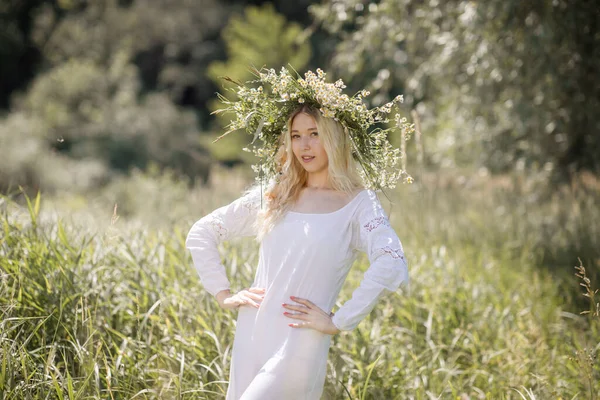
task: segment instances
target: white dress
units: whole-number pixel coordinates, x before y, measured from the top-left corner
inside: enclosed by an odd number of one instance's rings
[[[349,271],[359,252],[367,253],[370,264],[359,286],[332,317],[333,324],[343,331],[353,330],[370,312],[383,295],[397,290],[401,284],[408,284],[408,270],[400,240],[390,225],[386,214],[374,191],[364,189],[342,208],[330,213],[316,214],[288,212],[260,244],[258,265],[252,287],[266,288],[265,296],[259,308],[247,305],[239,307],[231,361],[227,400],[319,399],[323,390],[331,336],[309,328],[294,328],[288,324],[302,321],[284,316],[283,311],[296,312],[284,308],[281,303],[296,304],[289,296],[308,299],[326,312],[330,312]],[[194,264],[205,288],[212,295],[231,287],[216,246],[221,242],[235,237],[256,235],[253,223],[261,204],[259,191],[255,190],[195,222],[187,237],[186,246],[191,252]]]

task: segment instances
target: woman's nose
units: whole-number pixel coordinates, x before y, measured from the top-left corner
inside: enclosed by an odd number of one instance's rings
[[[302,140],[302,148],[304,149],[308,149],[310,147],[309,142],[309,138],[303,137]]]

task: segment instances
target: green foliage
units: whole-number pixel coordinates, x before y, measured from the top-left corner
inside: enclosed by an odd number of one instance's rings
[[[540,188],[519,178],[455,180],[439,174],[423,177],[394,195],[395,207],[384,204],[405,248],[412,278],[410,292],[386,296],[355,331],[333,336],[324,398],[387,399],[470,398],[474,399],[591,398],[599,391],[600,365],[597,356],[600,321],[594,313],[578,315],[581,310],[598,310],[591,295],[598,287],[597,263],[600,257],[596,246],[585,250],[577,277],[543,268],[539,245],[556,246],[566,238],[574,243],[600,240],[594,222],[600,215],[592,204],[600,199],[600,183],[583,176],[578,187],[561,189],[562,197],[534,197]],[[245,180],[224,172],[218,187],[200,187],[191,192],[168,176],[136,177],[131,185],[146,198],[153,196],[152,182],[175,195],[169,201],[150,203],[139,200],[123,215],[96,214],[94,224],[83,218],[90,206],[73,213],[64,195],[54,199],[45,195],[28,199],[24,208],[5,197],[1,199],[0,270],[0,392],[3,398],[143,398],[222,399],[226,390],[236,313],[222,309],[201,287],[184,244],[185,234],[194,220],[239,196]],[[236,240],[219,246],[234,291],[252,282],[258,253],[253,240]],[[367,266],[364,256],[351,271],[337,306],[350,296]],[[160,214],[164,225],[147,225],[151,214]],[[547,238],[540,229],[543,225],[560,234]],[[588,218],[581,220],[570,211],[579,208]],[[53,203],[64,206],[56,215],[48,206]]]
[[[18,184],[33,185],[51,190],[69,186],[58,182],[69,182],[81,190],[105,181],[109,170],[128,171],[131,167],[146,168],[150,162],[190,175],[201,174],[206,180],[210,159],[198,144],[197,118],[192,111],[179,109],[163,92],[141,96],[137,69],[130,61],[126,53],[116,54],[107,69],[89,60],[72,59],[38,76],[27,93],[17,105],[20,112],[0,122],[0,139],[5,145],[7,171],[12,170],[14,174],[4,177],[1,183],[3,187]],[[68,165],[73,170],[68,172],[81,177],[65,179],[62,175]],[[58,175],[58,179],[47,179],[50,173]],[[65,165],[55,170],[51,163]],[[89,177],[82,176],[86,169],[91,173]],[[23,146],[27,142],[31,145]]]
[[[119,172],[128,172],[130,168],[147,168],[151,163],[190,176],[200,175],[205,182],[208,178],[211,158],[200,142],[199,121],[195,112],[176,105],[182,102],[202,102],[192,98],[194,93],[207,93],[208,78],[196,72],[216,56],[206,38],[216,35],[224,19],[223,8],[211,0],[192,3],[185,1],[132,2],[127,5],[107,0],[92,3],[66,2],[59,5],[40,4],[30,11],[31,27],[25,33],[32,46],[38,46],[44,64],[25,92],[13,97],[11,115],[0,123],[1,152],[7,154],[0,163],[6,166],[0,174],[0,191],[20,185],[48,190],[64,189],[69,185],[83,191],[94,185],[105,183]],[[9,13],[18,12],[9,7]]]
[[[215,50],[214,38],[222,28],[228,11],[216,0],[199,0],[192,2],[185,0],[164,0],[117,2],[113,0],[97,0],[74,9],[59,18],[55,14],[55,8],[50,5],[41,6],[37,11],[32,37],[43,52],[45,62],[53,67],[74,59],[83,59],[105,67],[115,55],[126,52],[131,56],[130,61],[139,69],[143,92],[158,90],[178,104],[201,106],[213,95],[207,88],[211,83],[205,75],[197,72],[206,68],[207,64],[219,56],[220,52]]]
[[[271,3],[266,3],[260,7],[254,6],[247,6],[243,16],[233,15],[229,21],[222,34],[227,49],[228,59],[224,62],[216,61],[209,66],[207,73],[212,80],[220,86],[225,82],[219,77],[228,76],[239,81],[244,81],[253,77],[249,67],[261,68],[263,65],[277,69],[289,63],[299,70],[305,67],[309,60],[311,53],[310,45],[305,42],[306,37],[301,26],[293,22],[287,22],[284,16],[277,13]]]
[[[209,112],[217,108],[214,93],[223,83],[217,77],[227,75],[242,81],[250,78],[249,67],[292,65],[302,72],[309,62],[341,78],[353,89],[368,88],[374,95],[370,107],[385,104],[397,93],[405,93],[405,108],[419,116],[426,162],[441,168],[476,164],[497,172],[510,170],[555,171],[561,176],[583,167],[597,172],[600,146],[598,117],[600,83],[595,78],[599,43],[597,6],[592,0],[489,1],[481,2],[462,0],[445,1],[385,0],[374,2],[351,0],[328,0],[310,5],[311,17],[305,11],[308,2],[275,2],[277,9],[289,18],[306,24],[290,23],[269,4],[247,7],[241,15],[236,14],[247,2],[221,2],[214,0],[127,0],[69,1],[49,2],[35,0],[23,2],[4,2],[0,8],[0,105],[7,113],[22,112],[22,103],[42,114],[34,116],[53,136],[47,138],[51,147],[75,159],[69,139],[57,146],[55,139],[75,135],[83,123],[87,135],[97,135],[110,114],[124,102],[131,113],[144,108],[144,98],[148,93],[159,94],[170,108],[191,107],[197,118],[195,139],[168,137],[174,142],[156,162],[162,165],[167,160],[185,161],[167,165],[188,175],[208,175],[208,154],[230,164],[255,161],[255,157],[240,151],[248,141],[236,133],[213,145],[212,141],[230,120],[219,118],[209,135],[198,132],[213,125]],[[103,153],[95,159],[108,170],[148,165],[155,153],[146,149],[145,138],[114,140],[119,133],[102,133],[103,139],[75,145],[82,154]],[[64,88],[64,93],[48,81],[51,76]],[[89,132],[91,122],[98,125]],[[389,138],[396,145],[399,138]]]
[[[325,1],[310,8],[323,27],[341,38],[331,64],[346,81],[381,92],[381,99],[373,98],[376,103],[386,102],[385,94],[400,92],[405,94],[408,104],[420,114],[430,162],[445,166],[477,163],[496,171],[510,169],[553,169],[566,172],[573,168],[599,170],[600,137],[596,133],[600,127],[595,112],[599,107],[600,83],[592,72],[600,62],[599,53],[593,50],[600,45],[599,16],[595,2],[586,0],[569,1],[545,0],[536,2],[508,1],[443,1],[386,0],[368,5],[356,0]]]
[[[19,146],[19,142],[28,141],[36,145],[28,150],[36,154],[53,153],[37,159],[38,163],[47,159],[55,160],[57,151],[72,165],[96,165],[109,170],[128,171],[131,167],[146,168],[150,161],[163,168],[168,166],[179,172],[193,175],[199,172],[206,177],[210,159],[198,144],[197,121],[194,112],[181,110],[164,94],[157,93],[140,96],[137,68],[129,62],[128,54],[123,53],[116,56],[107,69],[91,61],[76,59],[63,63],[43,74],[39,75],[29,91],[19,104],[20,118],[7,119],[3,124],[9,124],[13,120],[19,123],[0,130],[7,146],[5,150],[9,153],[16,152],[18,156],[29,149]],[[35,182],[46,189],[57,189],[52,179],[47,180],[33,170],[34,174],[30,182],[13,178],[17,183],[28,184]],[[17,172],[22,170],[28,164],[24,161],[12,163],[11,168]],[[97,178],[90,177],[90,184],[99,182]],[[48,169],[49,165],[39,164],[39,168]],[[35,127],[32,131],[27,125]]]
[[[21,106],[23,110],[38,117],[44,124],[44,133],[48,138],[74,140],[105,133],[101,130],[92,128],[104,125],[116,108],[130,107],[136,103],[136,97],[139,87],[136,68],[130,64],[126,54],[119,54],[107,69],[90,60],[73,58],[42,74],[34,81]]]
[[[310,45],[306,42],[307,36],[299,24],[292,22],[288,23],[283,15],[278,14],[269,2],[260,7],[251,6],[246,7],[243,16],[232,16],[222,34],[226,46],[228,57],[225,62],[215,61],[207,68],[207,74],[217,86],[228,85],[221,77],[226,76],[241,82],[252,79],[251,67],[259,68],[263,66],[278,69],[289,64],[300,71],[307,65],[311,55]],[[227,160],[242,160],[249,161],[254,159],[240,150],[249,143],[248,137],[238,134],[223,138],[218,143],[209,145],[210,150],[218,159]],[[232,119],[227,116],[219,115],[217,121],[221,127],[226,127]],[[212,111],[219,109],[222,105],[215,99],[209,104]]]
[[[13,112],[6,118],[0,121],[0,192],[4,193],[13,192],[22,184],[28,191],[34,193],[42,187],[49,191],[78,189],[84,191],[103,183],[108,179],[109,173],[108,169],[104,163],[97,159],[90,159],[76,160],[52,150],[45,136],[46,132],[46,126],[41,120],[21,112]]]

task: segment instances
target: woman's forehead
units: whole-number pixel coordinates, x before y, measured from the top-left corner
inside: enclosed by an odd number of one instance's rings
[[[297,130],[303,130],[316,129],[317,127],[315,119],[311,116],[305,113],[300,113],[295,116],[292,122],[292,131]]]

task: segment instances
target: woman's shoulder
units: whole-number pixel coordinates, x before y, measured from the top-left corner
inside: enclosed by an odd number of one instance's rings
[[[243,191],[241,196],[235,201],[240,203],[244,207],[251,211],[256,211],[262,208],[266,200],[265,193],[265,187],[255,183],[247,188]]]
[[[377,192],[371,189],[367,188],[358,188],[351,197],[354,199],[360,200],[360,204],[374,204],[379,203],[379,198]]]
[[[360,198],[365,195],[368,190],[369,189],[367,189],[363,187],[359,187],[357,188],[356,188],[352,191],[348,193],[345,193],[346,199],[347,197],[348,202],[359,199]]]
[[[362,188],[358,193],[355,198],[356,202],[355,217],[358,219],[362,219],[367,218],[371,216],[384,216],[385,212],[383,207],[379,199],[377,191],[367,188]]]
[[[257,200],[265,199],[267,193],[272,190],[275,185],[277,184],[276,180],[273,178],[266,183],[259,182],[255,181],[250,185],[243,191],[243,196],[250,199]]]
[[[338,192],[337,194],[338,200],[343,209],[354,204],[354,207],[350,207],[356,211],[358,205],[362,203],[370,197],[369,190],[363,187],[359,187],[347,192]]]

